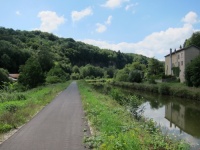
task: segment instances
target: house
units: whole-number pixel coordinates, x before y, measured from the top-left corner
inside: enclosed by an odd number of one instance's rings
[[[16,81],[18,79],[19,75],[20,74],[9,74],[9,78],[14,81]]]
[[[173,53],[171,49],[169,54],[165,56],[165,75],[174,75],[172,68],[175,67],[179,67],[180,71],[179,76],[181,82],[185,82],[185,70],[187,63],[191,62],[193,59],[200,55],[200,49],[198,47],[194,46],[191,46],[177,50],[173,50],[175,51]]]

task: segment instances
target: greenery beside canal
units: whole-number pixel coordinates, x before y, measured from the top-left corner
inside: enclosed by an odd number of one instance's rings
[[[132,89],[144,91],[161,94],[162,95],[169,95],[177,97],[185,98],[189,99],[196,100],[200,101],[200,88],[191,87],[187,87],[184,85],[180,83],[177,84],[173,83],[167,83],[153,84],[141,83],[137,83],[119,82],[114,81],[110,83],[115,86],[120,86],[120,87]]]
[[[84,110],[93,130],[92,137],[85,137],[85,141],[92,149],[113,150],[117,149],[120,150],[125,150],[132,149],[136,150],[157,149],[175,149],[177,150],[188,149],[187,145],[180,141],[173,141],[167,136],[162,135],[159,129],[155,127],[155,123],[151,120],[147,120],[139,121],[135,120],[129,110],[127,112],[127,108],[121,105],[115,100],[109,96],[98,92],[93,89],[90,85],[83,81],[79,81],[78,84],[82,99]],[[138,97],[132,97],[132,101],[138,101]]]
[[[14,129],[20,126],[25,123],[29,120],[40,110],[52,100],[57,94],[68,86],[70,82],[65,82],[67,83],[51,84],[53,85],[42,86],[23,92],[21,92],[13,91],[11,87],[7,86],[6,89],[1,90],[0,101],[0,133],[4,133],[12,129]]]

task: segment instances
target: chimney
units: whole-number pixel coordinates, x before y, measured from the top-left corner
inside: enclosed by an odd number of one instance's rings
[[[172,75],[172,49],[170,47],[170,75]]]

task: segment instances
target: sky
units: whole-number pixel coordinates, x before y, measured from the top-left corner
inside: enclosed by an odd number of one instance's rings
[[[191,37],[192,33],[200,30],[200,0],[0,0],[1,7],[0,12],[0,25],[1,27],[32,31],[33,30],[40,30],[46,32],[52,33],[60,37],[69,38],[73,38],[73,39],[104,48],[127,53],[132,53],[141,54],[150,57],[154,57],[160,60],[164,60],[164,56],[168,54],[170,48],[178,50],[185,40]]]

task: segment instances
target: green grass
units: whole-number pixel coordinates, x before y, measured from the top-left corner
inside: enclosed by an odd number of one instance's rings
[[[0,94],[5,96],[0,97],[0,133],[5,133],[22,125],[32,118],[32,117],[46,105],[53,100],[53,99],[57,94],[68,86],[70,82],[65,82],[67,83],[62,83],[44,86],[39,87],[25,92],[19,92],[21,93],[16,92],[10,93],[3,92]]]
[[[82,100],[83,106],[94,133],[91,137],[86,137],[85,141],[90,147],[94,149],[107,150],[149,150],[158,149],[163,150],[172,149],[177,150],[188,149],[187,144],[180,141],[173,141],[168,137],[161,134],[160,130],[155,127],[155,123],[151,120],[145,120],[141,122],[134,120],[131,114],[127,110],[126,108],[120,105],[114,100],[110,97],[106,95],[97,92],[88,84],[83,81],[79,81],[78,84]]]
[[[144,91],[161,94],[162,95],[168,95],[176,97],[185,98],[200,101],[200,88],[191,87],[187,87],[187,86],[181,83],[162,83],[156,84],[138,83],[120,82],[119,82],[114,81],[110,83],[115,86],[119,86],[125,88],[133,89],[137,90]]]

